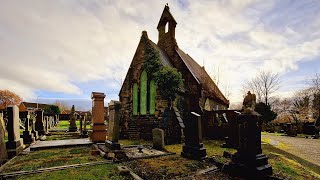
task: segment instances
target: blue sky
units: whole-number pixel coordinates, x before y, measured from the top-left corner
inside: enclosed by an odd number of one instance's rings
[[[241,84],[257,74],[261,70],[270,71],[281,74],[281,87],[275,96],[282,97],[287,97],[291,95],[297,90],[306,87],[305,80],[320,71],[320,2],[316,0],[283,0],[279,1],[249,0],[194,1],[172,0],[167,1],[131,0],[94,0],[90,1],[82,0],[55,1],[43,0],[20,1],[14,0],[3,0],[0,7],[0,61],[3,68],[0,72],[0,89],[9,89],[21,95],[25,100],[34,101],[51,102],[56,99],[63,99],[67,101],[86,101],[85,105],[78,105],[84,108],[90,108],[90,95],[92,91],[98,91],[106,93],[106,103],[112,99],[118,99],[118,93],[135,51],[143,30],[147,31],[150,39],[157,43],[157,25],[165,4],[169,3],[170,9],[177,22],[176,37],[179,47],[195,59],[200,65],[204,65],[209,74],[220,79],[218,85],[223,92],[227,89],[231,92],[229,99],[234,104],[242,100]]]

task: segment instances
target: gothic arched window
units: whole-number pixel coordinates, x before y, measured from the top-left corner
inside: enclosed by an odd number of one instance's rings
[[[136,83],[134,83],[133,88],[133,93],[132,91],[133,97],[133,105],[132,103],[133,108],[132,106],[133,115],[138,115],[138,84]]]
[[[140,114],[142,115],[146,115],[147,111],[147,78],[148,80],[147,76],[147,72],[145,70],[141,73],[140,80]]]

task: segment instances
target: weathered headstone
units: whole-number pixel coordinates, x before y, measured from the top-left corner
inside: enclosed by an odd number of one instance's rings
[[[34,113],[36,113],[36,116],[35,129],[38,133],[39,136],[45,135],[45,127],[43,119],[43,112],[42,110],[38,110]]]
[[[80,134],[82,134],[83,130],[83,121],[84,117],[80,115],[80,119],[79,117],[80,121],[80,126],[79,131],[80,129]]]
[[[23,132],[23,140],[24,144],[30,144],[34,142],[35,140],[35,139],[32,133],[31,134],[30,121],[31,117],[30,114],[27,114],[27,117],[25,119],[25,128]]]
[[[34,113],[30,113],[30,121],[29,119],[31,128],[31,133],[32,133],[36,141],[38,138],[38,133],[35,129],[35,120],[36,122],[35,118],[35,114]]]
[[[19,108],[15,105],[13,106],[8,106],[7,109],[7,113],[8,121],[7,125],[8,137],[8,142],[6,142],[6,146],[8,153],[9,158],[10,158],[17,155],[21,153],[24,147],[24,145],[22,139],[20,138],[20,134],[19,115]]]
[[[88,131],[86,127],[87,124],[88,116],[86,112],[85,115],[83,118],[83,129],[80,135],[82,137],[87,138],[88,136]]]
[[[106,135],[107,135],[105,122],[104,121],[104,101],[105,95],[104,93],[96,92],[92,92],[92,93],[91,97],[93,102],[92,105],[93,105],[92,110],[92,124],[93,122],[92,132],[90,133],[90,137],[91,141],[95,142],[105,142],[106,140]]]
[[[0,113],[0,165],[4,162],[5,162],[8,157],[7,154],[6,146],[5,141],[5,125],[3,117],[3,113]]]
[[[108,134],[106,143],[107,147],[111,148],[112,149],[120,149],[120,144],[118,143],[119,137],[119,129],[120,111],[120,103],[121,102],[112,100],[109,104],[108,102],[109,112],[109,117],[108,130]]]
[[[44,119],[45,130],[45,134],[48,134],[49,130],[49,117],[47,116],[45,116]]]
[[[156,128],[152,130],[153,142],[153,148],[159,150],[163,150],[165,146],[164,137],[164,131],[162,129]]]
[[[71,132],[76,132],[77,130],[76,121],[75,108],[73,104],[71,111],[71,114],[70,123],[68,131]]]
[[[249,110],[242,114],[237,117],[237,121],[239,129],[238,128],[239,134],[239,147],[236,149],[238,150],[232,157],[232,161],[229,165],[231,172],[238,176],[249,177],[253,179],[263,179],[272,174],[272,167],[268,163],[268,157],[262,154],[261,143],[261,124],[260,115],[253,111]]]
[[[189,116],[189,118],[185,123],[185,145],[183,146],[183,150],[181,153],[182,156],[191,159],[201,160],[205,158],[206,158],[206,150],[203,146],[202,139],[202,133],[201,116],[195,112],[191,112]]]

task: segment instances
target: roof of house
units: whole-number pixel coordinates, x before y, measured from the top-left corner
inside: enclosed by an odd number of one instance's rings
[[[39,103],[27,102],[23,102],[20,104],[22,104],[27,108],[37,108],[37,107],[42,109],[48,106],[50,106],[50,104],[43,104]]]

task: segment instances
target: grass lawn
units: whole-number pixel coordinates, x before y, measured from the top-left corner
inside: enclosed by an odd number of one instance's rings
[[[55,149],[43,150],[32,152],[26,155],[18,156],[7,164],[4,168],[2,172],[22,171],[35,170],[41,168],[45,168],[66,165],[84,163],[100,161],[105,160],[99,156],[93,156],[90,154],[91,148],[89,147],[77,147],[75,148],[63,148]]]
[[[97,165],[78,168],[72,168],[64,170],[59,171],[49,172],[38,174],[26,176],[22,176],[17,179],[21,179],[40,180],[46,179],[55,180],[67,179],[74,180],[86,180],[91,179],[89,180],[96,179],[112,179],[116,180],[125,179],[125,177],[118,176],[116,172],[116,164],[105,164],[101,165]]]
[[[60,120],[57,126],[52,129],[68,129],[69,127],[70,122],[67,120],[61,120],[63,121]],[[76,124],[79,129],[80,126],[80,120],[76,120]],[[88,129],[88,124],[87,127]]]
[[[159,179],[162,178],[169,179],[175,177],[183,178],[184,176],[189,175],[195,172],[200,169],[203,169],[211,165],[197,161],[189,160],[181,157],[180,155],[182,148],[182,144],[177,144],[175,145],[169,145],[165,147],[167,151],[176,153],[176,155],[162,157],[154,159],[143,159],[131,162],[127,165],[136,171],[135,172],[143,178]],[[289,179],[320,179],[320,167],[300,158],[268,144],[262,144],[263,153],[269,157],[269,162],[272,166],[274,175],[284,178]],[[228,148],[222,148],[221,146],[225,141],[213,140],[204,140],[204,145],[207,151],[207,155],[215,158],[218,162],[226,163],[230,161],[230,160],[222,156],[224,151],[232,153],[236,153],[236,150]],[[130,141],[124,139],[125,144],[130,144]],[[132,144],[139,144],[139,141],[132,141]],[[222,175],[218,173],[219,180]],[[140,140],[140,144],[144,144],[144,142]],[[228,179],[228,176],[221,179]]]
[[[57,140],[75,139],[81,138],[80,137],[80,133],[78,132],[50,132],[50,135],[46,136],[46,141]]]

